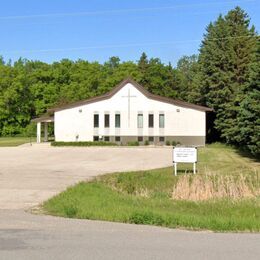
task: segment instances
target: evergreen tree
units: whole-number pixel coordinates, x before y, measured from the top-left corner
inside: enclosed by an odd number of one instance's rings
[[[219,16],[216,22],[210,24],[207,28],[207,32],[204,37],[200,51],[199,60],[201,71],[201,87],[202,102],[215,109],[216,115],[215,125],[216,129],[220,131],[221,136],[227,143],[236,143],[236,137],[239,133],[239,129],[237,119],[240,104],[243,99],[243,90],[248,82],[249,68],[255,51],[256,35],[254,27],[249,27],[250,20],[245,12],[241,8],[237,7],[229,12],[225,17]]]
[[[147,71],[149,67],[149,61],[147,56],[145,52],[143,52],[140,58],[137,63],[138,65],[138,70],[139,70],[141,74],[141,78],[139,82],[142,85],[146,88],[150,87],[149,86],[149,78],[147,74]]]
[[[258,45],[257,50],[254,61],[251,65],[250,69],[249,78],[249,82],[244,89],[243,93],[245,97],[241,103],[238,115],[238,124],[239,132],[236,136],[237,142],[247,148],[250,152],[256,156],[260,156],[260,105],[259,100],[260,102],[260,39],[258,36]]]

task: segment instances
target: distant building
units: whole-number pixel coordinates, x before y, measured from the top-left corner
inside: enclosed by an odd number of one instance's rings
[[[150,143],[159,144],[163,144],[167,141],[175,141],[185,145],[205,145],[206,133],[206,112],[211,110],[210,108],[156,95],[150,93],[136,82],[131,79],[126,79],[109,92],[103,95],[55,108],[50,110],[54,115],[54,117],[43,116],[32,120],[37,123],[37,141],[40,142],[41,127],[41,123],[45,123],[45,141],[47,138],[47,122],[54,122],[55,136],[55,141],[96,141],[100,140],[125,144],[131,141],[139,141],[142,145],[147,139]]]

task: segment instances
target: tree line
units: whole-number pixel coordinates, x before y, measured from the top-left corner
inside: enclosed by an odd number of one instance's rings
[[[220,140],[246,149],[256,156],[260,154],[260,97],[259,70],[260,38],[254,27],[250,25],[250,19],[246,12],[238,6],[228,12],[225,16],[221,15],[207,26],[199,51],[199,55],[184,56],[178,61],[175,68],[170,64],[165,64],[158,58],[148,58],[144,52],[138,61],[120,61],[120,57],[111,57],[106,63],[92,62],[81,60],[74,61],[66,59],[50,64],[39,61],[34,61],[21,58],[13,63],[6,62],[0,57],[0,136],[20,135],[28,133],[32,127],[30,123],[31,119],[46,113],[47,109],[59,105],[88,98],[105,93],[125,78],[130,76],[152,93],[211,107],[215,110],[209,117],[209,124],[208,135],[211,140]]]

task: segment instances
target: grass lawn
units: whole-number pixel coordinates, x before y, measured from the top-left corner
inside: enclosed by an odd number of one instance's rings
[[[112,221],[130,223],[155,225],[176,228],[183,228],[199,230],[204,229],[216,231],[260,231],[260,199],[259,195],[260,181],[260,163],[239,155],[234,149],[219,144],[215,144],[199,149],[199,154],[198,173],[195,177],[191,175],[190,179],[207,176],[221,176],[229,178],[233,176],[235,180],[239,176],[244,180],[243,184],[248,182],[249,187],[253,189],[256,195],[252,197],[237,199],[224,198],[220,199],[208,199],[201,201],[186,200],[176,199],[172,197],[173,191],[176,188],[179,181],[186,176],[184,172],[188,165],[181,165],[181,172],[176,178],[173,174],[173,168],[156,169],[150,171],[119,173],[110,174],[97,178],[90,182],[83,182],[70,188],[58,195],[47,201],[43,205],[43,209],[46,213],[65,217]]]
[[[30,137],[0,137],[0,147],[5,147],[16,146],[21,145],[25,143],[29,143],[30,141]],[[34,142],[36,141],[36,136],[35,138],[31,138],[31,141]]]

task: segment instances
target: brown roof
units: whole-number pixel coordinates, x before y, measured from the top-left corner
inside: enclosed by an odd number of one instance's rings
[[[171,104],[182,107],[189,108],[202,111],[213,111],[213,109],[203,106],[197,105],[179,100],[174,99],[161,96],[153,94],[149,92],[142,86],[132,79],[128,78],[124,80],[111,90],[105,94],[91,98],[84,100],[61,106],[52,108],[47,111],[50,112],[54,112],[62,110],[76,107],[108,99],[112,97],[115,94],[123,87],[128,83],[130,83],[135,86],[138,90],[148,98],[154,100],[163,102]]]

